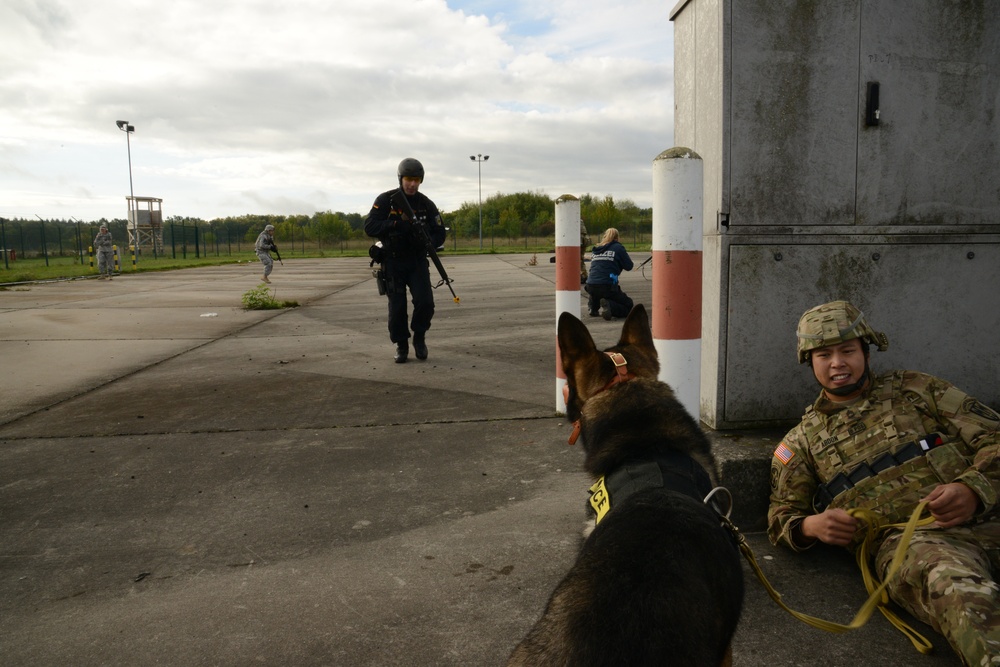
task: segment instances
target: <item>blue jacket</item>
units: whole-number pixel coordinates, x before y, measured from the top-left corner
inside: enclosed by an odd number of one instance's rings
[[[623,245],[616,240],[606,245],[593,247],[592,257],[587,284],[600,285],[610,285],[618,283],[617,277],[623,271],[631,270],[634,264]]]

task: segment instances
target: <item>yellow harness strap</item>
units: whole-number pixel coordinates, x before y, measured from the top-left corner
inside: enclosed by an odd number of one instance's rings
[[[900,618],[885,605],[890,601],[885,590],[887,583],[899,569],[916,527],[928,525],[934,521],[933,517],[919,518],[927,503],[922,501],[917,507],[906,524],[897,523],[880,526],[878,516],[866,509],[857,508],[850,510],[849,514],[867,523],[866,535],[856,554],[856,561],[861,572],[866,589],[870,595],[869,601],[879,596],[877,607],[886,619],[909,639],[915,648],[922,654],[930,654],[933,650],[933,644]],[[881,532],[902,527],[903,532],[883,582],[879,581],[877,576],[872,570],[870,562],[872,545]]]
[[[866,522],[868,527],[865,539],[857,553],[857,561],[861,569],[866,588],[870,595],[851,622],[846,625],[814,617],[791,609],[781,600],[781,594],[777,592],[766,578],[745,538],[727,518],[723,517],[723,521],[735,534],[740,550],[771,598],[783,609],[797,619],[813,627],[833,633],[842,633],[862,627],[869,619],[876,607],[898,629],[909,638],[916,649],[924,655],[933,651],[933,644],[884,606],[890,601],[885,590],[887,583],[899,569],[916,527],[933,523],[933,517],[921,518],[927,502],[920,502],[906,524],[878,525],[878,517],[867,510],[854,509],[848,513]],[[883,531],[901,527],[903,532],[884,581],[879,582],[868,564],[869,552],[876,537]]]

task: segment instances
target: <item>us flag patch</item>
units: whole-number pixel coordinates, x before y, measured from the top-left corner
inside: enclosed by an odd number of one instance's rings
[[[796,454],[791,450],[783,442],[779,444],[774,452],[774,457],[787,466],[789,462]]]

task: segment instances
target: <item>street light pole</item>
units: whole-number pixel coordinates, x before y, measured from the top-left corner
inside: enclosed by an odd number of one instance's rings
[[[477,162],[479,174],[479,249],[483,250],[482,225],[482,184],[481,173],[482,163],[489,159],[489,155],[483,156],[482,154],[478,154],[478,156],[470,156],[470,160]]]
[[[135,131],[135,127],[125,120],[117,120],[116,124],[118,128],[126,133],[127,143],[129,174],[130,186],[129,215],[132,219],[133,233],[133,266],[137,265],[137,258],[139,239],[137,225],[137,221],[134,209],[135,202],[132,175],[130,148],[130,134]]]

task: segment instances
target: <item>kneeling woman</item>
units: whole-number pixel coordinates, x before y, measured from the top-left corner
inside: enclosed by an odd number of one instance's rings
[[[585,289],[589,295],[588,308],[590,316],[601,316],[606,320],[626,317],[633,307],[633,300],[624,293],[619,284],[619,276],[622,272],[631,270],[634,265],[625,248],[619,241],[619,231],[614,228],[608,228],[603,234],[600,244],[593,248],[590,270]]]

